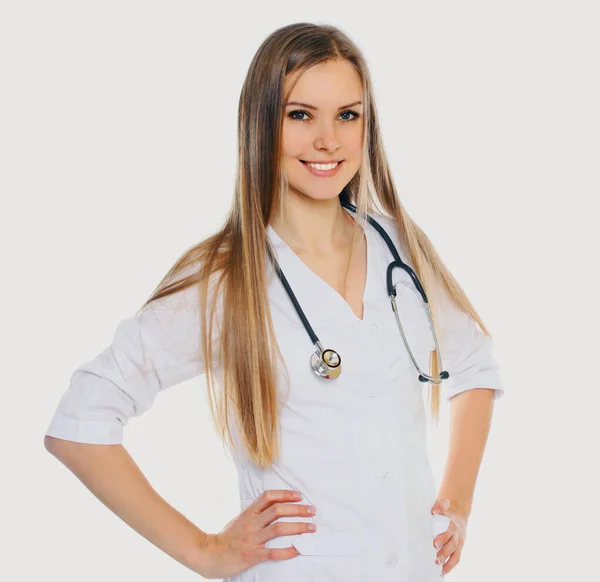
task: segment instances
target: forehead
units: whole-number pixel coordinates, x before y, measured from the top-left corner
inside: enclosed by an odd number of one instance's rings
[[[337,106],[341,103],[347,103],[361,99],[362,91],[362,85],[360,77],[354,66],[346,60],[339,59],[334,61],[329,61],[315,65],[303,71],[298,71],[287,76],[284,82],[284,93],[287,97],[286,102],[291,100],[307,102],[318,107],[330,105]]]

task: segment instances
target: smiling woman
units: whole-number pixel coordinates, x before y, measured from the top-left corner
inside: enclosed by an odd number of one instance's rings
[[[364,134],[364,127],[362,115],[362,82],[356,68],[345,59],[332,59],[289,75],[285,81],[285,91],[288,96],[285,106],[287,113],[283,123],[283,161],[289,184],[288,193],[289,197],[309,197],[314,200],[331,199],[334,190],[338,194],[356,173],[361,165]],[[329,181],[315,181],[312,177],[336,179]],[[286,198],[286,203],[296,204]]]
[[[370,581],[434,582],[457,563],[464,541],[464,527],[493,399],[503,392],[486,327],[425,234],[410,217],[398,197],[383,148],[369,71],[359,48],[334,26],[299,23],[282,27],[266,38],[253,58],[240,95],[238,121],[239,163],[232,208],[223,227],[182,254],[138,312],[120,323],[110,345],[76,369],[46,432],[47,448],[74,471],[93,493],[141,535],[205,578],[223,578],[231,582]],[[209,402],[218,433],[230,446],[239,476],[241,511],[217,534],[206,534],[157,496],[121,445],[127,421],[149,409],[159,392],[206,372]],[[486,398],[459,397],[462,420],[454,429],[452,456],[455,463],[445,483],[451,506],[437,498],[426,448],[426,420],[422,381],[431,380],[432,411],[436,416],[440,402],[440,351],[444,357],[446,399],[487,389]],[[399,313],[418,360],[431,375],[417,377],[394,317]],[[332,345],[344,356],[344,372],[315,374],[309,363],[338,365]],[[306,319],[328,343],[318,353],[305,332]],[[390,262],[405,264],[416,277],[398,281]],[[431,310],[433,325],[422,317],[419,295]],[[422,282],[423,295],[413,293],[415,280]],[[433,326],[442,349],[430,340]],[[382,231],[397,250],[393,256]],[[450,558],[443,570],[438,558]],[[434,519],[432,508],[445,513]],[[295,295],[289,294],[280,271]]]

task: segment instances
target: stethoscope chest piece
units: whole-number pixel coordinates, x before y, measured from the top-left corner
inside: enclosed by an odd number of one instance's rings
[[[318,377],[326,379],[335,379],[341,374],[341,359],[339,354],[335,350],[329,349],[317,351],[311,355],[310,364],[313,371]]]

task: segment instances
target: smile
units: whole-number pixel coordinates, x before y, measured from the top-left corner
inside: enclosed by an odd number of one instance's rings
[[[336,174],[341,166],[343,160],[338,162],[319,164],[321,163],[310,163],[300,160],[303,164],[313,175],[323,177],[330,177]]]

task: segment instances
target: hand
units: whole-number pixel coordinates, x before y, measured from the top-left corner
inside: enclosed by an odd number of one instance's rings
[[[219,534],[207,534],[205,546],[200,550],[198,573],[207,579],[232,577],[254,565],[267,560],[283,560],[293,558],[300,555],[293,545],[286,548],[265,548],[264,544],[269,540],[284,535],[296,535],[302,533],[315,531],[315,524],[308,522],[279,522],[269,525],[281,516],[314,516],[308,509],[312,506],[286,502],[298,501],[302,496],[291,490],[265,490],[257,499],[234,519],[228,523]]]
[[[434,545],[438,550],[437,559],[442,565],[441,575],[445,575],[453,569],[459,561],[466,538],[466,532],[468,517],[456,507],[447,499],[443,498],[436,500],[432,508],[432,514],[443,515],[449,518],[450,522],[447,531],[436,536],[433,541]]]

